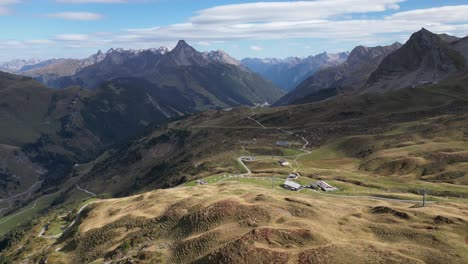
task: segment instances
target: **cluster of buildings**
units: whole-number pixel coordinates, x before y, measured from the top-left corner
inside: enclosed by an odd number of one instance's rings
[[[296,182],[292,181],[288,178],[284,183],[283,186],[285,189],[293,191],[299,191],[305,188],[315,189],[324,191],[325,192],[329,192],[338,191],[339,189],[337,188],[332,186],[324,181],[319,181],[310,185],[306,186],[304,186]]]
[[[338,191],[338,188],[334,187],[330,185],[324,181],[319,181],[310,185],[310,188],[315,189],[321,189],[323,191],[327,192]]]

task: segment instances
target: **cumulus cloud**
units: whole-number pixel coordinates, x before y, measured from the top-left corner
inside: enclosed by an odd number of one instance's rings
[[[58,13],[54,13],[46,15],[51,18],[55,18],[69,20],[88,21],[99,20],[103,18],[103,15],[101,14],[90,12],[60,12]]]

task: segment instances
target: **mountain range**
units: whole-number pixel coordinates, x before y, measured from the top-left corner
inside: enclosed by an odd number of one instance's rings
[[[279,59],[269,58],[265,59],[255,58],[246,58],[240,61],[241,63],[253,71],[259,74],[268,80],[271,80],[272,82],[286,91],[290,91],[295,89],[297,85],[320,69],[336,66],[344,62],[349,55],[349,53],[345,52],[334,54],[324,52],[324,53],[304,58],[292,57],[284,59]]]
[[[42,62],[42,66],[22,65],[25,72],[39,72],[33,77],[0,72],[0,214],[0,263],[291,263],[466,263],[468,256],[465,240],[468,235],[467,201],[468,197],[468,74],[466,70],[468,39],[435,34],[423,29],[403,44],[373,47],[357,46],[341,64],[323,66],[278,101],[283,93],[278,87],[222,51],[199,52],[182,40],[172,51],[165,48],[144,50],[112,49],[105,53],[100,52],[86,59]],[[337,188],[334,196],[324,193],[313,185],[324,181]],[[293,173],[302,190],[295,193],[284,188]],[[288,161],[291,166],[281,166],[280,161]],[[424,196],[428,204],[419,203]],[[273,108],[265,106],[276,101]]]
[[[329,97],[337,95],[339,91],[345,89],[350,90],[359,88],[365,84],[367,79],[385,57],[402,46],[398,43],[394,43],[393,45],[387,46],[369,47],[359,46],[353,49],[345,62],[339,65],[321,70],[317,72],[307,79],[300,83],[296,89],[287,94],[275,103],[276,106],[291,104],[296,104],[314,101],[319,101]]]
[[[162,50],[148,50],[136,53],[123,50],[110,50],[103,61],[92,65],[78,72],[74,75],[57,79],[49,85],[56,88],[63,88],[73,85],[79,85],[90,89],[94,89],[103,82],[120,78],[142,78],[160,87],[170,89],[193,101],[195,108],[202,108],[206,106],[231,107],[237,105],[251,105],[255,103],[274,102],[282,93],[272,84],[241,66],[240,63],[222,51],[215,51],[207,53],[198,52],[184,41],[180,41],[172,51]]]
[[[370,47],[358,46],[350,54],[347,60],[338,66],[320,70],[304,81],[294,90],[287,94],[275,103],[276,106],[305,103],[323,100],[338,95],[350,95],[362,93],[379,93],[397,89],[409,88],[438,82],[447,78],[464,72],[467,59],[466,53],[467,39],[460,39],[445,34],[438,35],[424,29],[413,34],[405,44],[395,43],[389,46],[381,47]]]
[[[0,71],[12,73],[16,73],[26,66],[35,65],[39,64],[42,60],[35,58],[27,60],[16,59],[8,62],[0,63]]]

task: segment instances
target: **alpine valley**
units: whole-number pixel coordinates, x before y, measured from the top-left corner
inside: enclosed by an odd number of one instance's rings
[[[0,235],[1,263],[385,263],[468,263],[468,37],[461,38],[420,29],[405,42],[373,47],[357,46],[349,52],[321,54],[304,58],[271,59],[247,58],[240,61],[221,51],[199,52],[182,39],[172,50],[165,47],[141,50],[111,49],[83,59],[17,60],[0,65]]]

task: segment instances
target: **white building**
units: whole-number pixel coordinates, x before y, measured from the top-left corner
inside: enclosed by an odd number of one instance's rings
[[[338,191],[338,188],[332,186],[324,181],[318,181],[320,182],[313,183],[312,186],[313,188],[320,189],[326,192],[334,191]]]
[[[298,191],[302,189],[303,187],[303,186],[295,182],[289,181],[285,181],[283,185],[284,188],[290,190],[294,191]]]

